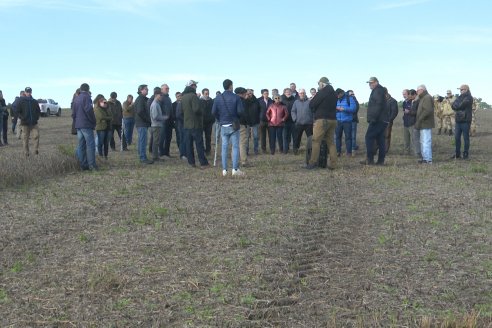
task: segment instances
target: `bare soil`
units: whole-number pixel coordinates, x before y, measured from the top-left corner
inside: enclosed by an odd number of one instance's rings
[[[363,159],[365,124],[360,123],[358,139],[361,149],[355,158],[341,157],[336,171],[302,169],[304,153],[253,156],[245,178],[221,177],[221,167],[202,170],[192,168],[178,158],[174,139],[171,159],[149,166],[139,165],[134,144],[128,152],[110,151],[108,162],[99,160],[101,171],[91,173],[73,169],[66,173],[55,171],[0,191],[0,327],[370,327],[383,326],[406,327],[492,327],[492,112],[480,111],[478,134],[471,141],[470,161],[448,160],[454,150],[454,137],[433,134],[434,164],[421,166],[413,156],[401,156],[401,116],[396,119],[391,147],[385,167],[365,167],[357,163]],[[41,146],[38,161],[47,167],[54,157],[67,155],[76,144],[76,137],[70,135],[70,117],[64,111],[62,117],[41,118]],[[23,162],[20,141],[11,138],[11,145],[0,149],[0,164]]]

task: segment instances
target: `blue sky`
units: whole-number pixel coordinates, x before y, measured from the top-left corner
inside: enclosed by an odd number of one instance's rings
[[[127,94],[136,94],[137,86],[144,83],[151,87],[169,83],[173,99],[175,91],[182,91],[187,80],[199,80],[199,91],[206,86],[213,93],[222,89],[222,80],[232,78],[234,85],[253,88],[258,96],[261,88],[284,88],[294,81],[300,89],[315,87],[320,77],[327,76],[335,88],[353,89],[361,102],[366,102],[370,91],[365,81],[375,75],[397,100],[401,100],[401,90],[425,84],[431,94],[444,94],[448,88],[456,92],[461,83],[469,84],[472,94],[492,104],[490,77],[492,73],[492,2],[486,0],[468,1],[440,0],[306,1],[160,0],[86,0],[82,1],[58,0],[0,0],[2,55],[2,69],[0,75],[0,89],[9,103],[25,86],[31,86],[35,98],[52,98],[68,108],[74,91],[83,81],[90,84],[93,95],[101,93],[108,97],[111,91],[117,91],[120,100],[124,100]]]

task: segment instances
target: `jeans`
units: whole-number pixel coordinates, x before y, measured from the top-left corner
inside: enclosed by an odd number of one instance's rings
[[[197,128],[199,129],[188,129],[184,128],[185,133],[186,151],[186,156],[189,164],[193,166],[195,165],[195,157],[194,153],[193,144],[195,144],[198,157],[201,166],[205,166],[209,164],[205,156],[203,140],[203,129]]]
[[[290,121],[286,121],[284,125],[283,134],[283,152],[286,153],[289,151],[289,147],[291,142],[293,138],[292,138],[294,133],[295,127],[294,123]]]
[[[110,146],[112,150],[115,150],[116,149],[116,145],[114,137],[114,132],[116,131],[120,140],[121,141],[123,150],[127,148],[126,138],[122,138],[121,132],[122,134],[122,126],[120,125],[112,125],[112,128],[110,132]]]
[[[422,159],[429,162],[432,162],[432,129],[421,129],[420,132],[420,141],[421,145]]]
[[[148,128],[146,127],[139,127],[137,128],[138,136],[138,153],[140,161],[144,161],[148,159],[146,153],[147,140],[147,136]]]
[[[76,154],[82,169],[91,169],[97,167],[95,159],[95,152],[94,133],[94,129],[77,129],[78,147],[77,146]]]
[[[228,152],[228,146],[230,142],[232,146],[232,168],[236,171],[239,167],[239,140],[240,134],[239,130],[235,131],[233,130],[232,126],[221,126],[220,131],[221,138],[222,142],[221,154],[222,162],[222,166],[223,170],[227,170]]]
[[[250,134],[248,134],[248,141],[246,151],[248,155],[249,153],[249,146],[250,142],[249,141],[252,133],[253,138],[254,154],[256,155],[258,154],[259,146],[259,124],[255,124],[257,125],[249,126],[250,131],[251,130]]]
[[[272,155],[275,153],[276,141],[278,141],[279,148],[280,152],[283,152],[283,126],[270,126],[269,129],[269,137],[270,151]]]
[[[299,149],[302,137],[302,134],[305,132],[308,139],[313,133],[313,124],[296,124],[293,144],[293,148],[294,150],[298,150]]]
[[[352,122],[352,151],[360,149],[356,142],[357,138],[357,130],[358,122]]]
[[[471,123],[469,122],[464,122],[462,123],[455,123],[455,154],[458,156],[462,155],[461,154],[461,135],[463,135],[464,144],[464,148],[463,152],[464,156],[467,156],[469,151],[470,141],[470,129]]]
[[[308,164],[317,166],[318,164],[321,144],[322,139],[326,141],[328,147],[330,162],[330,167],[335,169],[337,161],[336,150],[334,139],[335,132],[337,124],[337,120],[319,119],[314,122],[313,128],[312,149],[311,158]]]
[[[135,120],[132,116],[131,118],[125,118],[123,119],[124,123],[124,134],[127,144],[130,145],[132,144],[133,130],[134,130]]]
[[[8,131],[8,122],[9,124],[8,116],[3,116],[3,121],[2,126],[3,134],[2,132],[3,138],[3,142],[4,144],[8,144],[8,137],[7,139]],[[2,116],[1,114],[0,116]]]
[[[377,144],[379,150],[378,153],[378,163],[384,163],[386,153],[385,150],[385,134],[388,123],[379,121],[377,122],[371,122],[369,123],[365,137],[366,148],[367,152],[367,160],[372,163],[374,160],[375,148],[375,144]]]
[[[341,152],[341,142],[342,134],[346,135],[345,136],[345,142],[346,150],[347,154],[352,154],[352,122],[350,121],[347,122],[337,121],[336,134],[336,149],[338,154],[342,153]]]
[[[99,155],[102,156],[107,157],[108,155],[109,145],[110,141],[110,137],[112,130],[98,130],[96,131],[98,139],[97,147]]]

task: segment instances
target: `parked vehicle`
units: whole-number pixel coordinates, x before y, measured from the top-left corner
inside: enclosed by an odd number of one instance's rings
[[[61,108],[58,104],[58,103],[51,99],[40,99],[36,100],[38,101],[40,107],[41,115],[44,116],[48,116],[52,115],[61,116]]]

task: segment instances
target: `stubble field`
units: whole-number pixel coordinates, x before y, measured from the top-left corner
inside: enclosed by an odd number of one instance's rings
[[[101,171],[91,173],[78,171],[72,153],[77,139],[70,135],[70,114],[40,119],[41,140],[40,155],[24,162],[19,141],[9,136],[11,145],[0,149],[1,180],[0,245],[0,326],[5,327],[459,327],[492,327],[492,112],[480,111],[478,115],[479,133],[471,140],[470,161],[448,159],[454,152],[453,137],[433,134],[434,165],[421,166],[414,157],[401,156],[401,116],[396,118],[391,149],[385,167],[363,167],[358,162],[363,159],[365,124],[360,123],[358,138],[361,150],[355,158],[341,157],[336,171],[302,169],[304,155],[260,155],[252,158],[245,178],[222,177],[220,167],[205,170],[193,169],[177,157],[149,166],[139,165],[134,144],[128,152],[110,152],[108,162],[100,161]],[[174,139],[171,154],[177,155]]]

